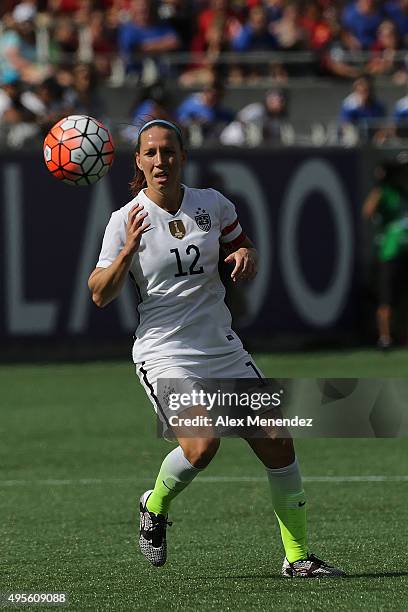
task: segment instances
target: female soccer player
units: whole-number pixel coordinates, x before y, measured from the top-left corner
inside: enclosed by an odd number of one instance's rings
[[[158,379],[176,379],[186,386],[191,379],[236,379],[260,377],[259,371],[237,336],[231,329],[231,315],[224,302],[225,291],[218,274],[219,244],[229,253],[224,261],[233,265],[231,277],[234,282],[256,276],[256,251],[242,230],[233,204],[220,193],[212,189],[193,189],[181,184],[181,174],[186,155],[181,131],[175,123],[157,119],[144,124],[139,133],[135,157],[135,177],[132,184],[134,199],[113,214],[107,226],[98,263],[88,281],[93,300],[101,308],[117,297],[128,274],[134,281],[139,294],[139,323],[133,348],[133,358],[139,378],[160,417],[167,425],[165,392],[159,397]],[[307,552],[305,498],[300,474],[291,438],[266,437],[248,438],[247,442],[266,468],[272,496],[273,507],[279,523],[285,554],[282,572],[285,577],[340,576],[344,573]],[[154,566],[164,565],[167,556],[166,531],[170,503],[211,461],[219,448],[220,439],[208,433],[200,437],[187,436],[181,429],[177,436],[178,446],[164,458],[153,489],[145,492],[140,498],[140,549]],[[202,414],[203,406],[192,406],[190,413]]]

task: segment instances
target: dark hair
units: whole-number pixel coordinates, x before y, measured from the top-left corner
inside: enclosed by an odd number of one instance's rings
[[[163,119],[153,119],[153,120],[146,122],[139,130],[138,136],[136,144],[135,152],[140,152],[140,141],[141,135],[146,129],[150,129],[150,127],[158,126],[173,130],[175,132],[178,141],[182,150],[184,150],[184,145],[182,132],[180,127],[174,123]],[[146,179],[143,171],[138,168],[136,161],[136,156],[135,154],[134,163],[134,176],[132,180],[129,184],[131,193],[134,197],[138,194],[140,190],[144,189],[147,185]]]

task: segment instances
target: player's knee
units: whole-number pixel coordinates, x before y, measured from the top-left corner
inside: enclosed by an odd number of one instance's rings
[[[295,459],[295,452],[292,438],[284,438],[282,439],[276,439],[273,444],[272,450],[271,465],[268,467],[284,467],[291,464]]]
[[[280,468],[291,464],[295,459],[295,452],[292,437],[282,438],[271,436],[264,438],[250,438],[246,440],[264,465],[269,468]]]
[[[188,448],[184,450],[184,453],[189,462],[196,468],[201,469],[206,468],[215,455],[220,445],[220,440],[215,438],[208,438],[204,439],[196,440],[195,443]]]

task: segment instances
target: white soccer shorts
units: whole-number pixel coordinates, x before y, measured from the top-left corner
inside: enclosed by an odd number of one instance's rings
[[[239,351],[219,356],[207,356],[197,357],[193,360],[179,356],[171,358],[165,358],[136,364],[136,372],[163,425],[165,431],[168,427],[168,417],[174,413],[169,409],[168,402],[163,385],[158,385],[158,379],[172,379],[172,392],[179,394],[184,393],[190,393],[197,388],[197,379],[207,379],[211,380],[222,379],[245,379],[249,378],[263,380],[264,376],[249,353],[244,350]]]

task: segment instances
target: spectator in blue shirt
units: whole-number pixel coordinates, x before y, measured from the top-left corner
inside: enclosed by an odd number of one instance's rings
[[[276,21],[282,18],[284,5],[284,0],[267,0],[266,5],[267,19],[269,23]]]
[[[37,83],[43,79],[48,71],[47,67],[41,67],[37,62],[36,36],[35,33],[34,21],[36,10],[34,6],[25,2],[16,6],[9,20],[9,27],[0,35],[0,77],[7,80],[20,80],[24,83],[28,83],[32,84]]]
[[[173,120],[169,110],[170,98],[169,93],[158,83],[139,91],[138,98],[133,105],[131,112],[131,123],[125,126],[121,131],[121,137],[136,146],[141,125],[151,120],[158,119]]]
[[[398,100],[395,105],[393,113],[393,118],[396,124],[403,123],[408,126],[408,93]]]
[[[343,27],[351,34],[355,48],[360,49],[367,50],[375,43],[376,39],[377,30],[382,20],[382,16],[376,5],[375,0],[358,0],[347,5],[343,12],[342,19]]]
[[[276,37],[269,29],[266,10],[263,6],[255,5],[250,9],[249,14],[248,21],[231,40],[231,45],[232,49],[238,52],[271,51],[278,48],[278,43]],[[245,79],[256,80],[260,77],[266,77],[268,69],[266,64],[251,62],[251,63],[239,66],[238,69]]]
[[[122,25],[119,31],[119,47],[123,58],[125,62],[126,72],[140,72],[142,65],[141,56],[158,56],[167,52],[175,50],[180,47],[180,41],[174,29],[169,25],[157,19],[153,3],[146,0],[133,0],[132,5],[132,20]]]
[[[178,108],[176,112],[176,116],[178,121],[183,127],[188,128],[195,125],[201,128],[203,136],[208,137],[217,137],[227,123],[232,121],[234,114],[231,110],[221,105],[221,101],[223,96],[223,88],[220,82],[217,81],[204,87],[202,91],[191,95],[184,100]]]
[[[343,101],[341,111],[340,118],[341,122],[357,123],[362,120],[379,119],[385,117],[385,107],[375,96],[371,82],[367,77],[360,77],[354,81],[352,91]]]
[[[396,103],[393,110],[393,130],[390,135],[406,139],[408,136],[408,91],[406,95],[399,99]]]
[[[350,125],[355,126],[359,132],[371,138],[376,136],[376,133],[380,131],[379,120],[384,119],[386,115],[386,111],[384,106],[376,97],[370,80],[366,77],[359,77],[354,81],[352,91],[343,101],[340,114],[340,122],[343,129]]]
[[[264,7],[257,5],[250,9],[248,21],[242,28],[237,35],[232,41],[232,48],[236,51],[242,52],[249,51],[262,51],[273,50],[277,48],[277,42],[273,34],[269,31],[266,11]]]
[[[403,42],[406,47],[408,40],[408,0],[393,0],[386,3],[384,9],[387,17],[393,21],[397,28],[399,35]]]

